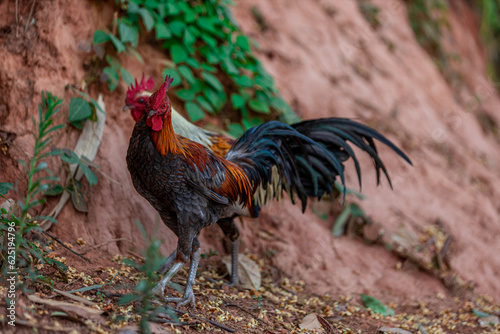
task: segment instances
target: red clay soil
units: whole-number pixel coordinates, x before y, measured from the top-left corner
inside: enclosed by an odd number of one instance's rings
[[[419,45],[410,27],[404,1],[372,0],[380,9],[381,26],[374,31],[361,14],[356,1],[279,1],[249,0],[236,2],[233,14],[243,30],[260,44],[259,56],[285,98],[303,119],[334,116],[354,118],[377,129],[405,150],[415,164],[411,168],[385,147],[380,147],[381,155],[392,177],[394,191],[385,180],[378,187],[371,162],[363,156],[363,193],[368,197],[359,204],[385,233],[386,241],[401,226],[420,231],[439,222],[452,239],[447,254],[452,270],[465,280],[475,284],[477,293],[488,294],[500,302],[500,240],[500,172],[500,143],[498,132],[481,125],[485,114],[495,125],[500,123],[500,98],[495,87],[485,76],[486,57],[478,37],[478,19],[464,1],[453,1],[449,14],[450,30],[443,37],[449,52],[460,55],[460,61],[453,64],[460,78],[451,85],[443,76],[430,57]],[[16,25],[14,0],[0,3],[0,130],[18,134],[6,154],[0,153],[0,181],[18,180],[21,193],[25,186],[17,159],[29,159],[33,143],[30,116],[35,114],[42,89],[69,100],[73,95],[63,88],[68,84],[82,86],[94,57],[91,44],[94,29],[106,27],[113,17],[112,1],[36,1],[31,15],[31,1],[19,1],[20,14]],[[440,280],[410,265],[399,269],[400,260],[381,246],[372,246],[349,236],[334,238],[330,232],[335,216],[323,220],[309,208],[303,215],[299,207],[285,203],[266,208],[259,219],[245,219],[241,229],[243,247],[261,256],[275,250],[273,263],[293,279],[305,281],[311,292],[337,294],[366,293],[387,299],[396,298],[422,299],[450,293]],[[103,94],[107,112],[106,128],[96,161],[101,167],[98,184],[90,190],[89,214],[77,213],[70,203],[64,208],[51,232],[63,240],[73,242],[80,236],[89,246],[117,238],[128,238],[133,244],[123,241],[110,243],[103,249],[110,256],[144,245],[133,220],[140,220],[151,234],[156,229],[164,241],[163,251],[166,255],[176,247],[176,238],[159,220],[157,212],[133,189],[124,159],[134,122],[129,114],[121,112],[126,88],[123,82],[113,94],[102,84],[99,92],[93,84],[90,95]],[[146,61],[144,65],[126,55],[121,62],[136,76],[146,73],[160,80],[164,55],[144,43],[137,48]],[[223,253],[220,231],[215,226],[201,233],[203,253],[211,248]],[[59,145],[72,147],[79,133],[69,128],[60,138]],[[263,30],[250,12],[257,7],[268,28]],[[348,187],[358,189],[353,169],[349,164]],[[321,210],[339,212],[339,205],[320,205]],[[48,213],[55,203],[51,201],[42,213]]]

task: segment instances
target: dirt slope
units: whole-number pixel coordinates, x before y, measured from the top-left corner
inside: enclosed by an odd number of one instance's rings
[[[488,294],[500,301],[500,259],[499,224],[500,202],[500,146],[498,138],[481,127],[477,115],[486,114],[498,124],[500,99],[493,85],[486,79],[484,54],[477,39],[478,20],[461,1],[456,1],[449,15],[451,32],[445,36],[445,42],[461,59],[457,67],[462,79],[452,88],[443,77],[427,53],[419,47],[409,25],[403,1],[372,1],[380,7],[381,27],[375,32],[359,12],[356,1],[264,1],[238,1],[233,13],[244,31],[258,41],[261,47],[259,54],[284,96],[304,119],[331,116],[353,117],[377,129],[406,150],[415,165],[411,169],[384,147],[381,152],[393,179],[394,192],[385,181],[378,188],[369,161],[363,158],[363,192],[369,198],[362,202],[362,208],[390,234],[402,225],[424,228],[439,220],[453,239],[448,253],[453,269],[461,276],[476,283],[478,292]],[[72,97],[63,87],[69,83],[81,85],[91,48],[89,43],[95,27],[103,28],[113,16],[111,4],[53,0],[37,2],[30,18],[31,1],[20,1],[19,26],[15,21],[14,0],[0,3],[0,59],[0,130],[16,132],[17,138],[0,160],[1,181],[19,179],[21,170],[15,160],[29,157],[32,145],[30,116],[35,113],[41,90],[48,90],[61,97]],[[440,281],[411,266],[395,269],[399,260],[380,246],[370,246],[350,237],[335,239],[329,234],[333,218],[326,222],[309,210],[303,216],[298,207],[287,204],[267,208],[258,220],[245,220],[242,230],[244,248],[261,255],[270,250],[278,251],[273,261],[284,273],[307,282],[311,291],[341,294],[368,292],[374,295],[388,294],[403,297],[434,296],[447,291]],[[151,233],[156,225],[165,242],[163,249],[166,254],[175,248],[177,238],[158,221],[157,213],[133,190],[125,163],[125,155],[133,124],[129,115],[121,112],[125,90],[124,84],[113,95],[102,85],[107,111],[107,125],[96,163],[102,166],[99,183],[90,193],[89,214],[76,213],[70,204],[63,211],[53,232],[64,240],[71,241],[81,236],[88,244],[97,244],[115,238],[128,238],[139,248],[142,242],[133,221],[139,218]],[[137,77],[143,72],[161,77],[160,55],[148,46],[138,49],[144,55],[146,66],[124,56],[124,63]],[[222,251],[221,234],[215,227],[204,231],[201,239],[204,251],[210,248]],[[253,6],[257,6],[270,28],[262,32],[250,13]],[[112,255],[130,248],[129,242],[110,243],[106,250]],[[61,137],[62,146],[74,143],[77,134],[72,130]],[[274,230],[273,238],[259,237],[261,231]],[[348,185],[356,188],[356,181],[351,172]]]

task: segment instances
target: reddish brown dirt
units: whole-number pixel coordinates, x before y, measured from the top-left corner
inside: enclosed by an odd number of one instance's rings
[[[375,32],[359,12],[356,1],[278,1],[251,0],[238,2],[233,13],[244,31],[260,44],[259,57],[272,75],[284,97],[304,119],[330,116],[353,117],[376,128],[404,149],[414,162],[414,167],[408,167],[390,151],[381,146],[381,154],[392,177],[394,190],[384,181],[378,188],[370,161],[363,157],[363,192],[368,198],[360,203],[362,207],[385,231],[387,238],[402,225],[422,229],[439,221],[452,239],[447,255],[453,270],[461,277],[476,284],[476,291],[500,300],[500,258],[499,225],[500,207],[500,143],[498,135],[482,128],[477,115],[486,114],[499,125],[500,98],[494,86],[485,76],[485,57],[478,38],[478,19],[462,1],[458,1],[449,13],[450,31],[444,38],[449,51],[460,55],[460,62],[456,65],[462,79],[452,87],[443,77],[429,56],[418,44],[410,27],[403,1],[372,1],[380,7],[381,27]],[[64,90],[66,84],[82,85],[89,62],[92,35],[95,28],[104,28],[113,16],[111,3],[57,0],[36,2],[30,18],[31,1],[19,1],[20,14],[16,25],[14,8],[15,0],[0,3],[0,90],[0,129],[18,134],[5,156],[0,152],[0,181],[19,180],[19,190],[24,192],[21,169],[15,161],[28,158],[33,146],[30,116],[35,114],[42,89],[69,100],[72,94]],[[384,298],[431,298],[438,294],[451,295],[441,281],[411,266],[396,269],[399,259],[380,246],[371,246],[348,236],[335,239],[329,233],[335,217],[325,222],[309,209],[302,215],[299,207],[286,203],[266,208],[258,220],[245,219],[241,231],[244,247],[263,256],[269,250],[277,251],[272,262],[288,276],[305,281],[311,292],[338,294],[367,293]],[[90,190],[89,214],[78,213],[67,204],[51,231],[64,241],[73,241],[80,237],[90,244],[97,244],[117,238],[127,238],[139,249],[143,242],[133,221],[139,219],[151,234],[156,229],[165,242],[162,249],[165,254],[175,249],[176,238],[159,220],[157,213],[133,189],[125,163],[125,155],[133,124],[130,115],[121,112],[126,87],[123,83],[112,95],[103,84],[99,91],[93,86],[91,96],[103,93],[107,111],[106,127],[96,163],[102,167],[98,185]],[[164,56],[147,45],[138,50],[144,56],[145,66],[128,56],[122,56],[123,63],[136,77],[146,72],[160,79]],[[215,226],[203,232],[201,238],[204,252],[210,248],[222,252],[221,233]],[[130,242],[109,243],[103,250],[108,254],[127,253]],[[262,32],[250,13],[256,5],[270,28]],[[78,136],[75,130],[68,130],[61,138],[60,143],[71,147]],[[350,170],[347,185],[356,189],[356,179]],[[273,230],[273,238],[263,238],[259,232]],[[43,212],[48,212],[54,203],[50,202]],[[339,211],[338,205],[325,211]]]

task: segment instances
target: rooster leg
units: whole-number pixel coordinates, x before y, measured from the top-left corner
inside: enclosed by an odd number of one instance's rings
[[[174,263],[167,273],[156,286],[153,290],[153,294],[154,293],[162,297],[164,296],[164,292],[165,286],[178,271],[182,268],[185,263],[181,261],[177,261],[179,262]]]
[[[164,274],[171,268],[175,258],[176,258],[177,254],[177,250],[175,250],[166,260],[165,262],[159,269],[160,274]]]
[[[239,243],[239,231],[234,221],[234,217],[220,219],[217,223],[220,226],[226,237],[228,237],[231,242],[231,257],[231,279],[229,283],[224,284],[230,287],[233,287],[237,285],[239,280],[238,275],[238,265]]]
[[[177,303],[177,307],[189,304],[194,308],[195,306],[195,298],[193,288],[195,281],[195,279],[200,258],[201,251],[199,242],[196,238],[193,243],[193,251],[191,255],[191,259],[189,271],[186,285],[183,297],[179,298],[173,297],[168,297],[164,300],[168,302],[173,302]]]

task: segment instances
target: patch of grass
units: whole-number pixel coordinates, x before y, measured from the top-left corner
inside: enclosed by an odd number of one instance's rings
[[[174,79],[173,86],[178,86],[175,95],[183,102],[191,121],[197,121],[203,118],[206,113],[215,114],[224,111],[236,110],[238,114],[228,126],[229,133],[237,137],[245,130],[278,116],[285,122],[293,122],[299,119],[288,105],[281,97],[271,77],[253,53],[256,43],[243,34],[234,20],[230,10],[231,1],[225,0],[196,1],[166,0],[119,0],[119,16],[113,23],[116,35],[109,30],[97,30],[94,35],[94,43],[101,46],[112,45],[115,53],[119,54],[126,51],[137,56],[136,49],[139,43],[139,35],[147,35],[152,44],[163,50],[172,60],[164,71],[164,75],[171,75]],[[111,92],[116,88],[120,77],[129,85],[132,80],[131,75],[109,51],[104,58],[107,64],[103,71]]]

